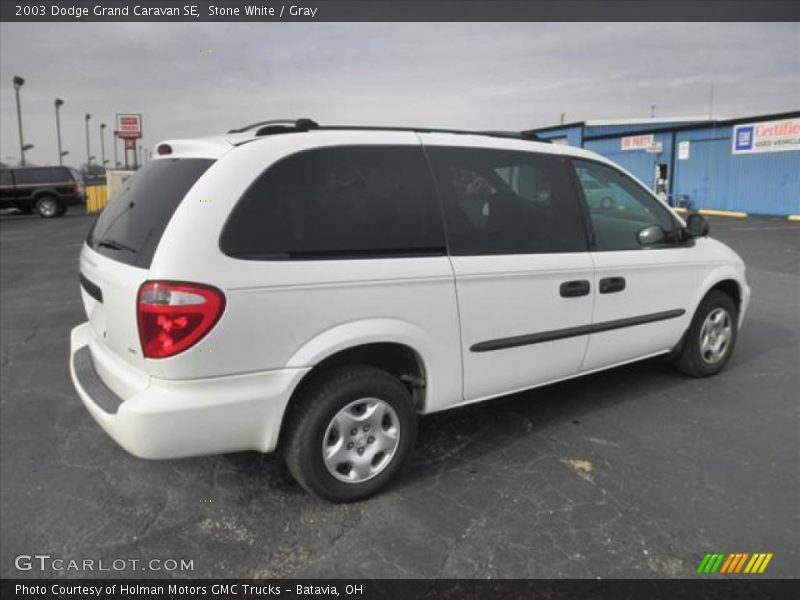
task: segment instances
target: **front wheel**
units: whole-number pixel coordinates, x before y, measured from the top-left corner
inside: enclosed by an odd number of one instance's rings
[[[738,313],[733,299],[727,294],[719,290],[711,290],[698,307],[680,351],[674,362],[677,369],[685,374],[696,377],[705,377],[714,375],[722,369],[730,358],[736,342]]]
[[[387,485],[400,469],[413,448],[417,432],[417,415],[410,393],[400,381],[385,371],[367,365],[337,368],[320,375],[301,391],[288,418],[286,435],[282,448],[287,465],[294,478],[308,491],[323,499],[339,502],[356,501],[372,495]]]

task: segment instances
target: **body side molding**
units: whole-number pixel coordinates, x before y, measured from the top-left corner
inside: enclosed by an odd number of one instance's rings
[[[476,343],[469,348],[471,352],[484,352],[510,348],[597,333],[680,317],[687,312],[683,309],[675,309],[666,311],[622,319],[581,326],[497,339]]]

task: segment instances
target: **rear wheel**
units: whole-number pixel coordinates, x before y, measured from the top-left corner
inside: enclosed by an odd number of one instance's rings
[[[383,488],[395,476],[410,453],[416,439],[417,429],[417,415],[410,393],[400,381],[386,372],[370,366],[352,366],[334,369],[319,376],[301,391],[294,408],[288,418],[286,434],[282,449],[288,468],[297,481],[308,491],[323,499],[340,502],[354,501],[368,497]]]
[[[35,203],[35,210],[42,218],[52,218],[60,215],[59,213],[61,207],[56,198],[52,196],[41,196]]]
[[[674,362],[677,369],[685,374],[696,377],[704,377],[716,374],[725,366],[734,348],[737,337],[737,329],[738,313],[733,299],[727,294],[719,290],[711,290],[698,307],[680,351]]]

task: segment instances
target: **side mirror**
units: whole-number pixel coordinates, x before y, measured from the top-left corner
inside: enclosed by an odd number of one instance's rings
[[[709,224],[703,216],[695,213],[692,213],[687,217],[685,231],[688,237],[693,238],[707,236],[709,232]]]
[[[651,225],[639,231],[637,235],[637,239],[640,245],[644,246],[648,246],[664,242],[666,238],[666,232],[658,225]]]

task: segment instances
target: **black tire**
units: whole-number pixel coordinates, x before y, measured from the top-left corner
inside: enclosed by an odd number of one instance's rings
[[[356,365],[332,369],[321,374],[301,389],[288,415],[281,447],[288,469],[300,485],[316,497],[335,502],[350,502],[367,498],[385,487],[401,468],[411,452],[417,437],[418,417],[410,393],[400,381],[385,371],[366,365]],[[379,399],[390,406],[397,420],[398,434],[394,452],[377,473],[360,482],[343,482],[328,470],[323,457],[324,442],[332,439],[336,443],[338,432],[334,429],[326,436],[334,418],[347,407],[359,399]],[[366,440],[360,440],[362,446],[351,449],[346,445],[347,452],[360,451],[365,457],[369,457],[370,447],[366,446]],[[341,445],[351,444],[355,439],[348,430],[341,438]],[[380,452],[376,452],[374,458],[379,458]],[[365,437],[359,430],[359,437]],[[347,463],[341,465],[347,470]]]
[[[693,318],[690,326],[686,334],[679,352],[673,363],[680,372],[693,377],[706,377],[714,375],[721,371],[728,361],[734,349],[738,334],[737,326],[738,322],[738,311],[734,300],[727,294],[719,290],[711,290],[701,302]],[[720,310],[726,311],[730,329],[730,337],[723,349],[715,360],[709,360],[708,356],[704,355],[701,337],[704,324],[712,314]]]
[[[56,197],[49,195],[44,195],[39,197],[36,201],[34,208],[37,214],[38,214],[43,218],[51,218],[59,216],[59,212],[62,208]]]

